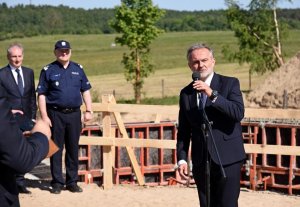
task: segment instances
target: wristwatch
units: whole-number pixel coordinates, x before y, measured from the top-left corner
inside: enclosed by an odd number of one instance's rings
[[[210,101],[211,99],[213,103],[214,103],[218,96],[218,91],[217,90],[213,90],[211,96],[209,97]]]
[[[93,111],[87,110],[84,112],[93,114]]]

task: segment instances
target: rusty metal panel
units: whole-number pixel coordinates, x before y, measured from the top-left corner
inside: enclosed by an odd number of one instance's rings
[[[248,186],[255,190],[260,188],[267,189],[275,189],[290,194],[300,194],[300,160],[299,156],[277,155],[257,154],[249,154],[242,171],[241,180],[241,184]],[[281,124],[279,120],[271,120],[250,121],[242,122],[244,143],[248,143],[251,141],[258,143],[256,144],[295,146],[300,146],[300,137],[299,132],[300,128],[299,121],[294,120],[290,121],[285,120]],[[255,128],[259,129],[255,132]]]

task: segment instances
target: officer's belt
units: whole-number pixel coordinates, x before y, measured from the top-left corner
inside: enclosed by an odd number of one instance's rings
[[[50,109],[61,112],[66,114],[69,113],[80,111],[80,107],[73,107],[75,108],[69,107],[61,107],[54,105],[47,104],[47,109]]]

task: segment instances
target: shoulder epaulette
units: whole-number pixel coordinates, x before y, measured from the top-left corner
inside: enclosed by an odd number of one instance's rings
[[[83,69],[83,66],[80,64],[77,65],[82,69]]]
[[[49,65],[45,65],[47,66],[43,66],[45,67],[42,69],[46,71],[49,67]]]

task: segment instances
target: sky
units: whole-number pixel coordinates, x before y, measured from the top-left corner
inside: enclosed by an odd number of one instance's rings
[[[5,0],[7,1],[0,0],[0,3],[6,3],[9,7],[14,6],[20,4],[26,5],[30,4],[37,5],[48,5],[57,6],[61,4],[67,6],[77,8],[91,9],[96,8],[114,8],[114,6],[120,5],[120,0]],[[152,0],[153,4],[157,6],[162,9],[166,9],[182,11],[184,10],[189,11],[202,11],[211,10],[226,9],[226,4],[225,6],[224,0]],[[291,3],[286,0],[279,0],[279,8],[300,8],[300,0],[295,0]],[[239,2],[245,6],[249,4],[250,0],[240,0]]]

